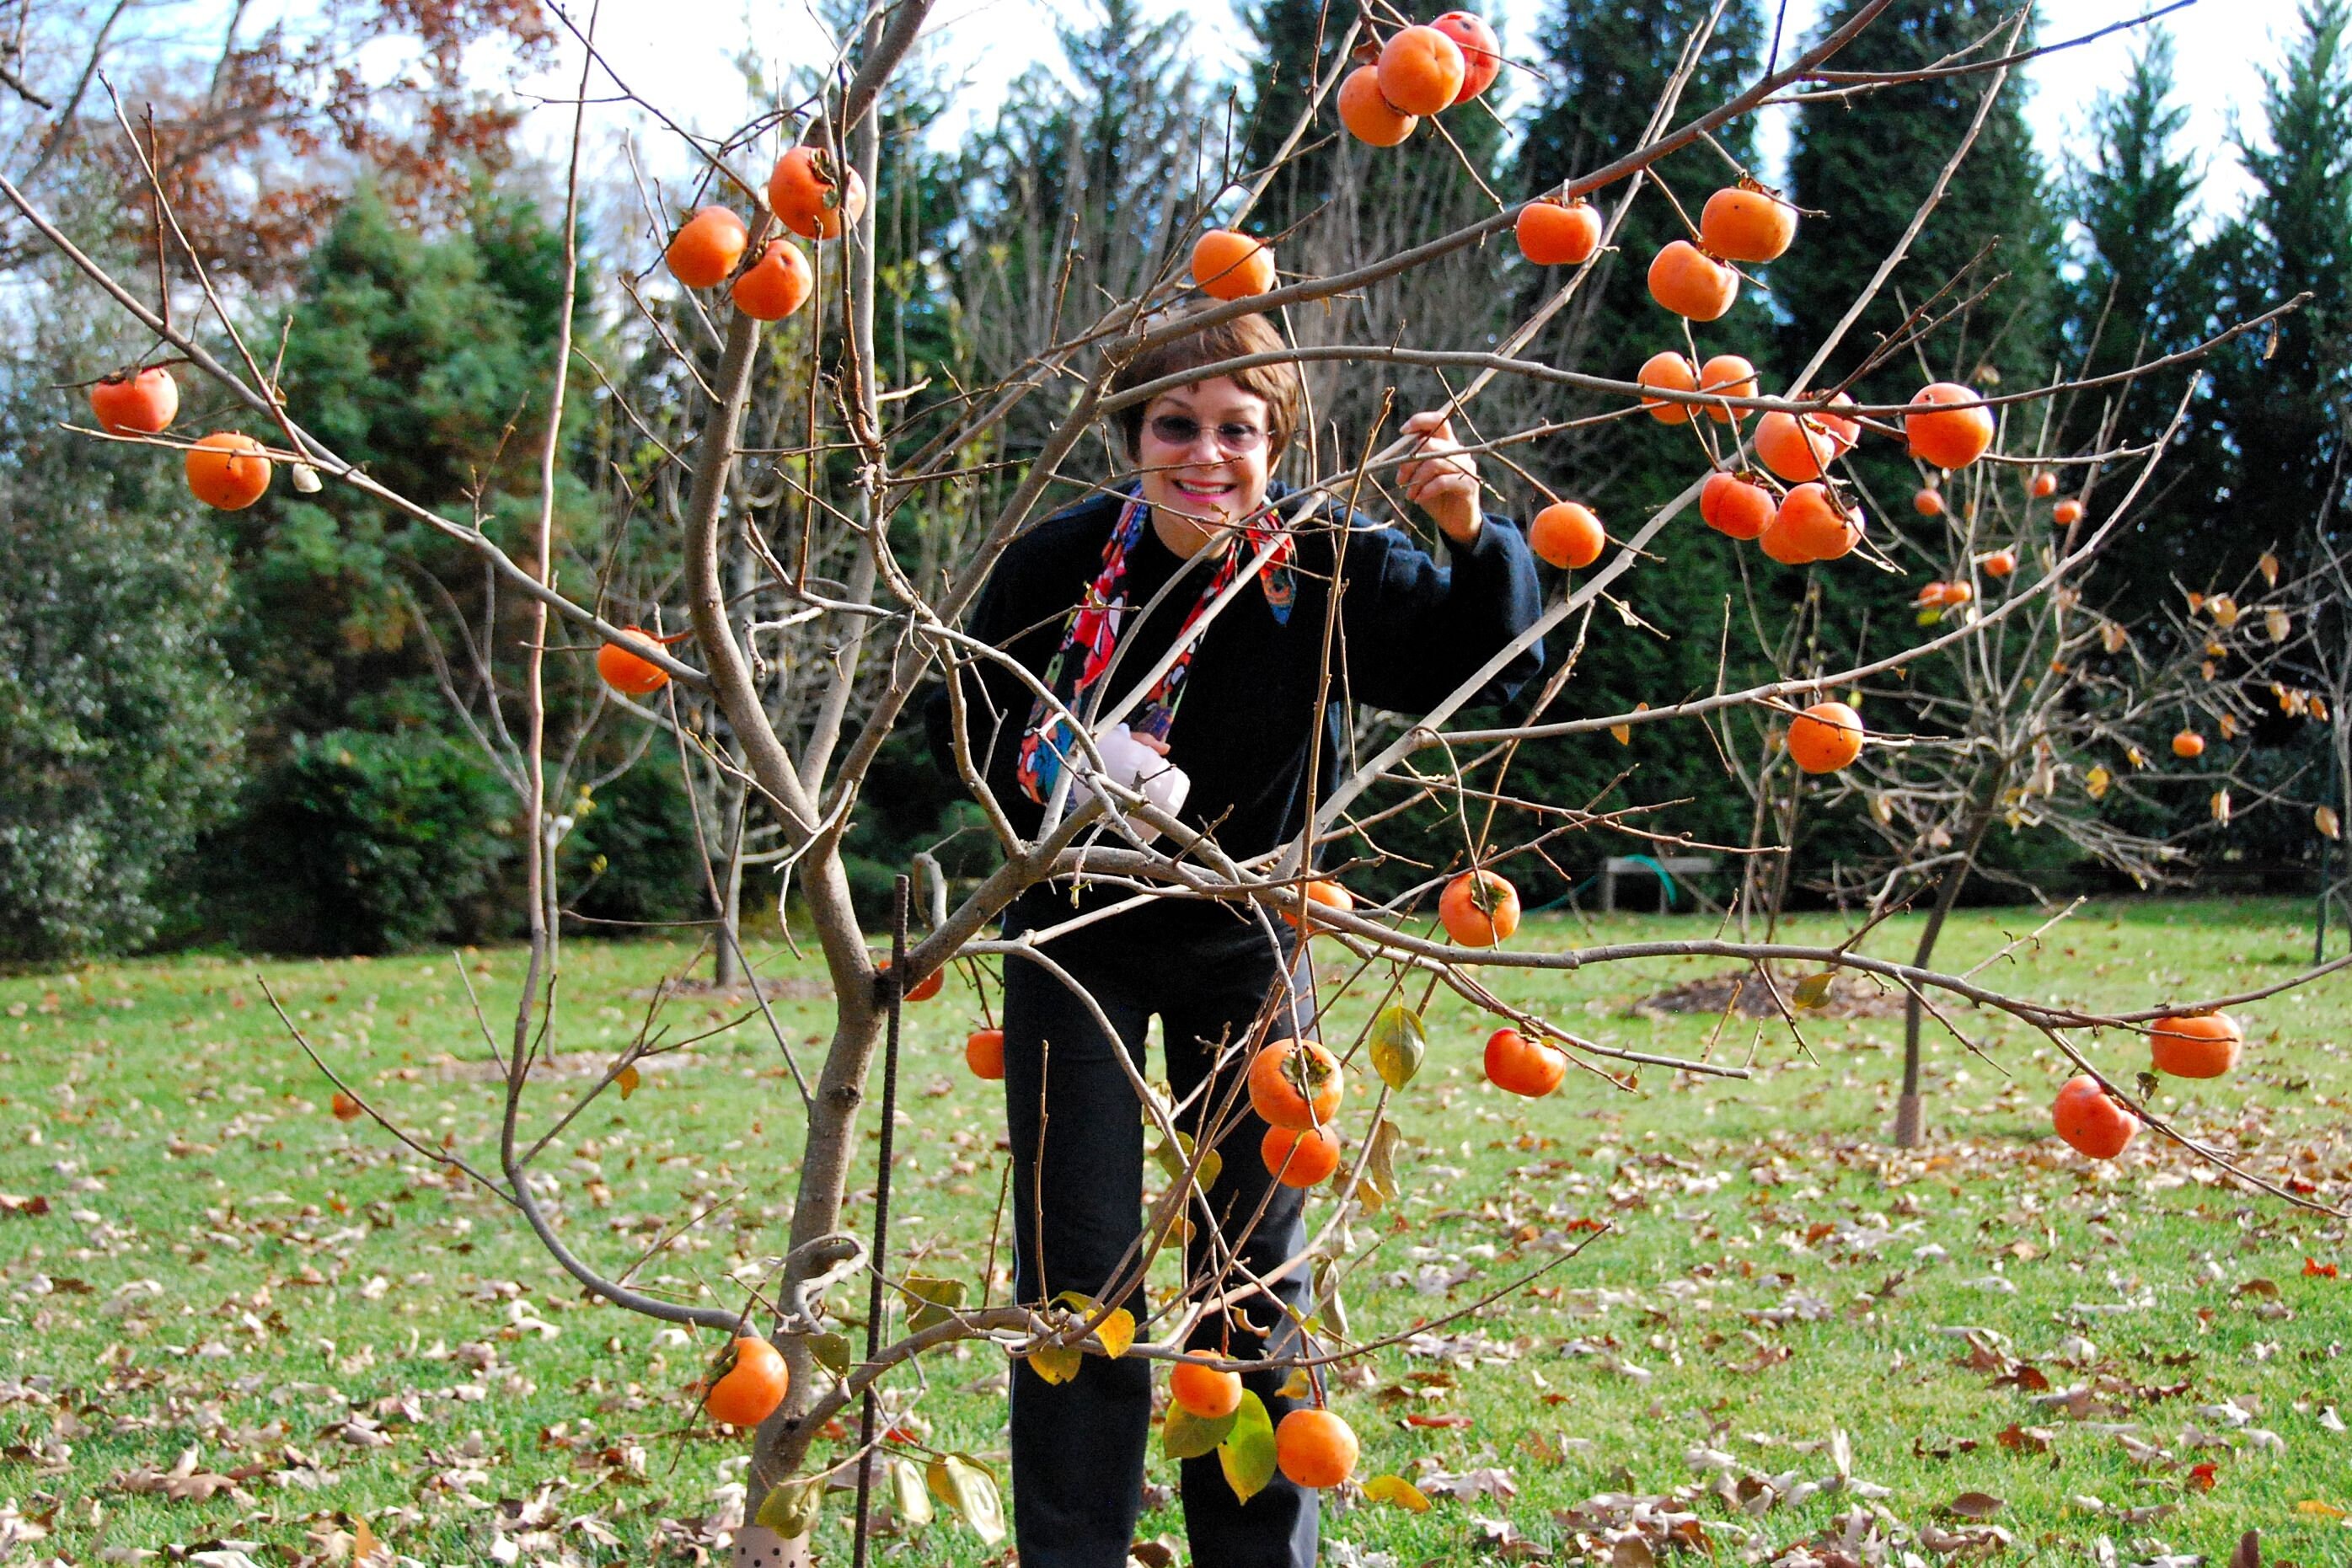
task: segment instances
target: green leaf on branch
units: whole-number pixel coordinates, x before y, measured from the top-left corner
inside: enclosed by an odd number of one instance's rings
[[[1238,1501],[1245,1503],[1268,1485],[1276,1470],[1276,1453],[1273,1426],[1262,1400],[1255,1392],[1244,1389],[1234,1418],[1234,1430],[1216,1448],[1223,1471]]]
[[[852,1345],[848,1336],[843,1333],[827,1332],[808,1336],[807,1347],[813,1361],[838,1377],[845,1377],[851,1365]]]
[[[1213,1419],[1200,1416],[1171,1402],[1162,1426],[1162,1449],[1170,1458],[1181,1460],[1202,1457],[1216,1449],[1232,1432],[1238,1417],[1238,1410]]]
[[[1834,971],[1825,971],[1806,977],[1798,983],[1792,994],[1792,1005],[1799,1009],[1816,1009],[1827,1005],[1834,980]]]
[[[789,1540],[812,1533],[821,1515],[824,1484],[819,1479],[782,1481],[769,1491],[758,1510],[755,1522]]]
[[[1377,1073],[1391,1089],[1402,1091],[1419,1071],[1426,1053],[1426,1033],[1420,1013],[1400,1003],[1383,1009],[1374,1019],[1368,1036],[1368,1055]]]
[[[1173,1145],[1164,1139],[1152,1145],[1151,1156],[1166,1174],[1171,1183],[1181,1180],[1194,1153],[1195,1141],[1187,1134],[1178,1131]],[[1196,1177],[1198,1187],[1204,1193],[1213,1187],[1222,1170],[1222,1154],[1212,1148],[1202,1157]]]
[[[930,1494],[956,1515],[987,1544],[992,1545],[1004,1539],[1006,1529],[1000,1495],[992,1473],[978,1461],[961,1453],[935,1458],[926,1469],[925,1479]]]
[[[950,1322],[966,1299],[967,1286],[964,1281],[941,1279],[919,1274],[909,1274],[901,1291],[915,1305],[908,1320],[909,1332],[917,1333]]]
[[[1030,1354],[1026,1358],[1033,1371],[1048,1384],[1057,1385],[1067,1382],[1077,1375],[1084,1362],[1084,1352],[1076,1347],[1057,1346],[1038,1349]]]

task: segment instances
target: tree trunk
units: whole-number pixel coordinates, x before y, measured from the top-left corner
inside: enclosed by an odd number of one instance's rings
[[[721,786],[720,805],[726,825],[722,862],[717,877],[721,903],[718,915],[720,928],[715,933],[714,988],[728,992],[747,982],[741,956],[741,899],[744,846],[747,822],[745,789],[740,780],[729,780]]]
[[[1974,860],[1995,813],[2006,768],[1997,768],[1975,802],[1976,816],[1958,863],[1941,880],[1937,899],[1914,955],[1913,967],[1924,969],[1929,963],[1947,918],[1973,868]],[[1904,1070],[1892,1140],[1897,1148],[1917,1148],[1924,1140],[1923,1103],[1921,1094],[1923,1003],[1916,988],[1906,996]]]

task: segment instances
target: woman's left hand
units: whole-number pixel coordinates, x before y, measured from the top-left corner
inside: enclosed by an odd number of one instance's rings
[[[1401,465],[1397,476],[1409,499],[1422,507],[1454,544],[1466,546],[1475,540],[1482,527],[1481,486],[1475,460],[1461,452],[1447,419],[1433,410],[1412,415],[1402,427],[1406,434],[1420,436],[1415,457]]]

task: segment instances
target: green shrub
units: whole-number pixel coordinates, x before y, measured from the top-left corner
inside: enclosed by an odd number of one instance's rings
[[[244,860],[234,879],[247,889],[241,920],[246,939],[275,950],[328,953],[381,953],[441,939],[470,940],[491,935],[492,915],[479,899],[520,846],[513,842],[515,803],[503,780],[471,749],[429,730],[412,729],[385,734],[345,729],[315,737],[297,737],[288,757],[262,779],[240,829],[223,847]]]

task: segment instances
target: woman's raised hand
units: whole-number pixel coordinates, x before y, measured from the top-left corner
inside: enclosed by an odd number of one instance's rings
[[[1401,465],[1397,476],[1409,499],[1424,510],[1453,542],[1465,546],[1475,540],[1482,526],[1481,487],[1475,460],[1462,452],[1446,418],[1437,411],[1424,411],[1408,418],[1402,428],[1407,435],[1419,437],[1413,458]]]

